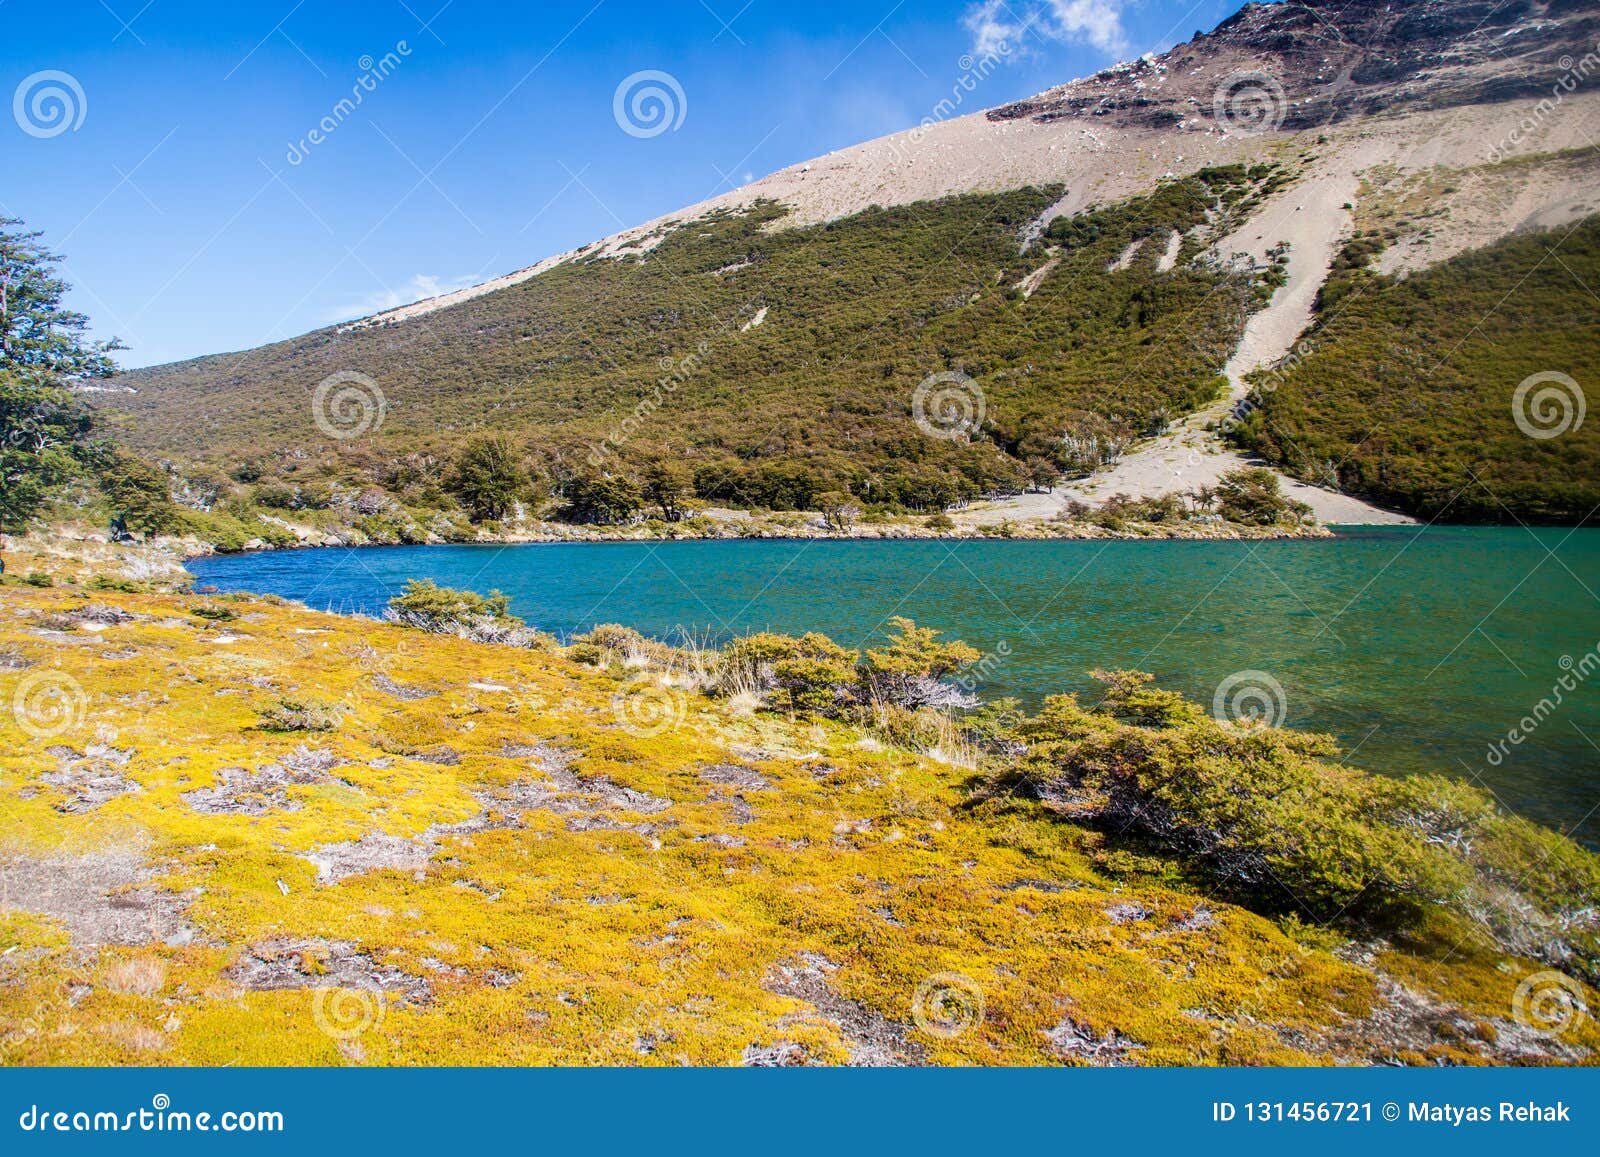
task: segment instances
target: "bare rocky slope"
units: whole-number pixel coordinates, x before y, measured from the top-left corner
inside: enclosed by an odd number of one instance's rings
[[[1225,367],[1230,394],[1049,503],[1025,498],[1026,513],[1051,513],[1066,496],[1094,500],[1118,492],[1151,495],[1208,483],[1241,460],[1206,430],[1245,394],[1247,374],[1290,356],[1336,255],[1357,230],[1388,229],[1391,242],[1378,259],[1382,272],[1405,275],[1531,227],[1560,227],[1600,210],[1600,94],[1586,87],[1600,72],[1600,5],[1573,0],[1431,0],[1403,5],[1366,0],[1314,0],[1299,4],[1248,5],[1208,35],[1000,108],[942,120],[938,109],[922,126],[782,170],[746,187],[469,289],[391,310],[340,328],[345,336],[410,325],[566,266],[604,256],[648,261],[655,246],[685,223],[774,201],[788,212],[765,227],[780,231],[835,220],[878,206],[898,206],[966,193],[1064,185],[1062,197],[1019,233],[1019,245],[1034,243],[1051,220],[1147,193],[1164,181],[1218,166],[1294,160],[1295,176],[1200,258],[1225,266],[1287,250],[1286,280],[1250,319]],[[128,408],[145,430],[177,412],[188,400],[171,383],[206,378],[207,365],[185,363],[126,375],[144,399],[108,398],[106,405]],[[1330,522],[1404,520],[1345,495],[1293,483],[1292,488]],[[1053,271],[1044,262],[1020,288],[1025,297],[1047,284]],[[782,325],[783,301],[761,309]]]

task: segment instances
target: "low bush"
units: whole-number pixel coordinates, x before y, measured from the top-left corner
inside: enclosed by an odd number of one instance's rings
[[[260,718],[259,729],[272,732],[323,732],[337,730],[343,722],[343,713],[339,707],[310,700],[289,699],[285,697],[256,709]]]
[[[921,707],[970,707],[976,705],[976,698],[945,681],[947,677],[982,657],[980,652],[962,641],[939,642],[939,631],[917,627],[912,620],[897,616],[889,620],[896,633],[885,648],[867,649],[859,667],[861,684],[868,698],[911,710]]]
[[[1252,526],[1297,525],[1308,520],[1311,514],[1309,506],[1288,498],[1282,491],[1279,477],[1272,470],[1262,467],[1243,467],[1221,475],[1216,488],[1217,512],[1227,521]]]
[[[616,624],[598,624],[585,634],[574,636],[567,650],[568,657],[577,661],[600,667],[618,666],[625,669],[638,669],[646,667],[674,670],[692,665],[693,650],[680,650],[658,640],[648,638],[635,629]]]
[[[1499,810],[1490,797],[1475,788],[1439,777],[1386,778],[1334,763],[1337,747],[1328,736],[1217,722],[1181,696],[1149,686],[1151,677],[1135,671],[1099,674],[1107,687],[1102,703],[1086,709],[1072,695],[1049,698],[1040,714],[1017,727],[1016,735],[1028,748],[998,779],[1029,790],[1061,813],[1141,837],[1189,859],[1240,900],[1278,912],[1298,912],[1321,922],[1408,924],[1434,905],[1500,950],[1529,956],[1591,980],[1600,978],[1600,859],[1562,836]]]
[[[432,633],[453,635],[474,641],[545,650],[554,648],[554,638],[530,628],[509,610],[509,597],[496,590],[486,595],[439,586],[431,580],[409,580],[403,593],[390,600],[385,617],[391,621]]]
[[[789,710],[836,714],[856,700],[856,652],[846,649],[820,633],[809,633],[799,638],[773,633],[759,633],[733,641],[720,655],[719,683],[740,690],[751,688],[764,693],[775,693],[781,706]]]

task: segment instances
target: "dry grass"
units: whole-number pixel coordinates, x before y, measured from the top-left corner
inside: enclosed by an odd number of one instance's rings
[[[156,957],[138,956],[115,961],[104,970],[103,982],[110,991],[120,994],[153,997],[159,993],[166,981],[168,969],[164,961]]]

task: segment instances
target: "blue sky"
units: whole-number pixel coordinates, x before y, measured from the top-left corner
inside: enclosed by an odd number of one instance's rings
[[[74,306],[92,317],[96,335],[121,337],[129,367],[256,345],[499,274],[676,209],[801,160],[919,123],[962,74],[964,55],[1006,39],[1013,50],[976,96],[983,107],[1000,104],[1214,27],[1240,0],[857,0],[846,4],[768,0],[579,0],[517,5],[486,0],[232,0],[0,0],[0,97],[12,98],[0,121],[0,212],[23,218],[66,256]],[[678,113],[666,127],[649,120],[649,100],[628,133],[613,112],[619,84],[639,72],[667,73],[683,98],[658,79]],[[335,126],[318,142],[308,136],[327,117]],[[336,109],[359,88],[360,104]]]

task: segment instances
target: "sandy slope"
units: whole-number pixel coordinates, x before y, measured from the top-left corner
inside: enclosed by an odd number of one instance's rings
[[[473,287],[397,308],[354,324],[387,324],[412,318],[519,282],[580,256],[646,253],[675,224],[766,198],[789,206],[783,227],[825,222],[875,205],[897,205],[968,192],[1064,182],[1068,192],[1037,222],[1136,194],[1168,174],[1181,176],[1209,166],[1315,149],[1320,155],[1312,177],[1335,173],[1366,180],[1380,161],[1389,176],[1484,165],[1494,144],[1509,142],[1531,112],[1524,101],[1411,114],[1401,118],[1357,118],[1312,132],[1242,135],[1212,128],[1164,131],[1080,120],[991,120],[981,111],[867,142],[771,174],[740,188]],[[1493,181],[1485,177],[1464,181],[1434,199],[1451,217],[1452,228],[1437,230],[1425,246],[1407,247],[1397,267],[1415,268],[1494,239],[1532,222],[1553,223],[1570,218],[1575,206],[1597,208],[1591,170],[1552,179],[1525,171]],[[1507,156],[1524,156],[1591,145],[1600,138],[1600,92],[1579,92],[1565,98],[1558,112],[1508,146]]]

